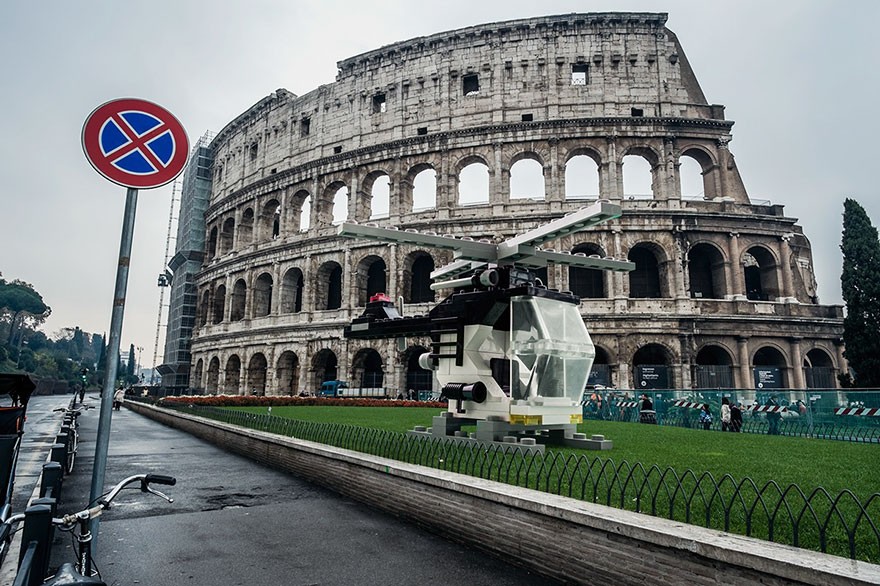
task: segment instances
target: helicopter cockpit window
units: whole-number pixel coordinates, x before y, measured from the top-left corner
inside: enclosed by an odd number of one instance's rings
[[[539,297],[522,296],[511,299],[511,323],[510,340],[511,376],[511,398],[533,400],[540,398],[549,399],[557,398],[574,401],[580,400],[595,354],[595,349],[576,305]]]

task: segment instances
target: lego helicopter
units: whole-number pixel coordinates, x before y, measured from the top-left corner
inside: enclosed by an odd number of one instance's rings
[[[368,303],[363,314],[344,328],[344,336],[355,339],[431,337],[431,351],[419,356],[419,365],[433,371],[443,398],[448,399],[448,411],[434,418],[432,428],[417,427],[409,434],[519,446],[540,451],[547,442],[594,449],[611,449],[611,442],[598,435],[588,439],[575,431],[582,418],[581,399],[596,352],[578,308],[581,299],[570,292],[548,289],[533,272],[549,263],[612,271],[630,271],[636,267],[629,261],[541,249],[539,245],[621,216],[620,206],[601,201],[500,243],[345,222],[337,228],[340,236],[453,250],[454,261],[430,273],[432,290],[454,290],[425,315],[403,316],[403,308],[381,294]],[[461,431],[463,425],[476,425],[476,434]]]

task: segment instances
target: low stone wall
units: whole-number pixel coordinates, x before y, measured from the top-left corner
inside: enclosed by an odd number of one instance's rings
[[[488,552],[507,561],[570,584],[609,585],[790,584],[838,585],[880,584],[880,566],[712,530],[499,483],[224,424],[128,401],[126,407],[254,460],[295,474],[339,493],[414,522],[448,538]]]

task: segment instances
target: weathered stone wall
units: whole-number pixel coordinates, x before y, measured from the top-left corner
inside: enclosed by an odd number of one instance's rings
[[[315,389],[333,363],[337,378],[356,381],[371,351],[377,352],[390,394],[407,386],[408,358],[428,341],[412,339],[403,353],[392,342],[351,342],[341,339],[342,327],[361,312],[376,273],[384,274],[384,292],[412,303],[419,258],[436,268],[451,260],[448,255],[413,246],[340,240],[333,223],[334,205],[347,207],[347,220],[498,241],[592,203],[572,191],[576,161],[595,166],[600,196],[621,205],[625,215],[614,222],[555,241],[552,247],[567,251],[588,245],[588,253],[631,259],[646,252],[655,284],[642,291],[626,274],[605,275],[599,291],[582,292],[570,270],[551,265],[542,277],[548,286],[581,294],[583,315],[618,388],[632,388],[637,351],[651,345],[653,359],[671,367],[671,386],[692,388],[698,363],[730,367],[736,387],[753,388],[751,367],[769,360],[783,370],[786,386],[805,388],[804,363],[835,373],[843,369],[841,308],[818,305],[810,245],[794,218],[784,216],[782,206],[750,201],[728,146],[733,122],[724,119],[722,106],[708,104],[674,34],[665,28],[666,14],[570,14],[477,26],[397,43],[339,62],[338,79],[299,98],[282,89],[265,98],[225,127],[211,144],[215,157],[205,265],[198,275],[199,317],[193,340],[191,386],[209,391],[286,394]],[[625,195],[623,166],[633,156],[650,166],[651,195]],[[484,168],[489,186],[477,204],[462,199],[462,170]],[[695,162],[702,172],[702,197],[681,197],[681,163]],[[513,192],[517,172],[526,163],[538,165],[542,178],[532,197]],[[427,208],[415,200],[416,184],[428,173],[437,182]],[[379,214],[375,192],[380,181],[388,181],[388,212]],[[411,311],[424,314],[432,304],[417,298]],[[339,303],[330,301],[334,287],[342,288]]]
[[[450,539],[464,543],[568,584],[603,585],[758,584],[762,585],[813,584],[817,586],[871,584],[880,583],[880,567],[864,563],[688,525],[462,475],[440,471],[307,442],[239,428],[130,402],[127,407],[262,463],[292,473],[351,498],[423,525]]]

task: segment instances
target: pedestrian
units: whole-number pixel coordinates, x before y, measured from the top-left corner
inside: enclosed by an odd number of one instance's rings
[[[721,414],[721,421],[722,431],[730,431],[731,417],[731,408],[729,399],[726,397],[722,397]]]
[[[766,404],[769,408],[766,415],[768,423],[768,434],[773,435],[780,435],[780,428],[781,414],[779,410],[779,404],[775,395],[773,395],[767,400]]]
[[[704,430],[709,430],[712,422],[712,417],[710,409],[708,404],[703,404],[700,413],[699,420]]]
[[[743,423],[742,414],[742,405],[739,403],[735,404],[730,404],[730,431],[735,432],[740,432],[742,428]]]
[[[113,398],[113,409],[119,411],[124,401],[124,395],[125,393],[122,387],[119,387],[115,392]]]
[[[641,399],[640,414],[639,419],[640,423],[652,424],[656,424],[656,413],[654,410],[653,403],[647,394],[642,394],[640,398]]]
[[[79,395],[79,403],[83,403],[86,390],[86,385],[84,382],[84,384],[80,386],[78,391]]]

